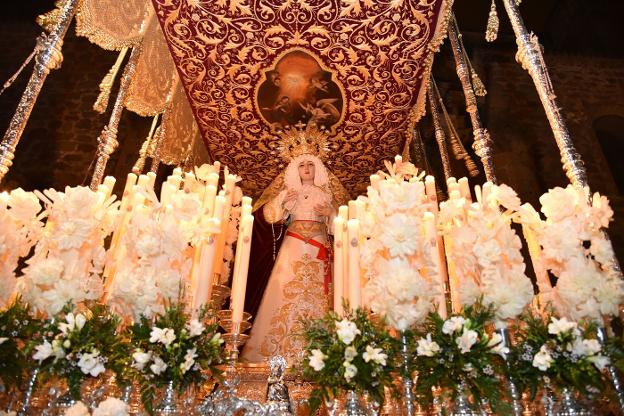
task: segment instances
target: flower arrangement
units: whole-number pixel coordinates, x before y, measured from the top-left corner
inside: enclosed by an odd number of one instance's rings
[[[33,339],[29,348],[34,352],[32,359],[38,362],[44,374],[57,376],[66,379],[71,397],[75,399],[80,399],[80,387],[83,380],[87,377],[97,377],[108,369],[112,370],[117,374],[122,374],[124,370],[123,363],[128,350],[123,340],[116,334],[120,324],[120,319],[109,311],[106,306],[99,304],[94,304],[80,312],[73,312],[72,304],[67,304],[59,314],[44,323],[42,329],[42,339]]]
[[[528,204],[523,205],[521,211],[522,222],[534,237],[537,249],[532,252],[533,261],[537,264],[538,285],[540,286],[540,299],[542,304],[552,303],[560,315],[575,320],[591,320],[595,322],[601,322],[603,315],[614,316],[618,315],[618,307],[624,300],[624,284],[621,273],[613,262],[615,258],[612,247],[604,232],[612,219],[613,213],[606,198],[595,192],[589,204],[587,191],[570,186],[563,188],[553,188],[540,197],[541,209],[547,220],[542,220],[537,212]],[[547,271],[557,277],[556,287],[552,287]]]
[[[396,348],[396,342],[380,322],[373,321],[362,308],[358,309],[341,318],[334,312],[330,312],[322,318],[314,320],[304,320],[301,325],[304,329],[303,336],[306,343],[304,360],[302,365],[304,377],[317,385],[309,399],[312,414],[324,403],[338,396],[339,391],[352,390],[368,394],[379,403],[383,402],[384,388],[392,385],[393,379],[391,374]]]
[[[564,317],[560,319],[550,314],[543,317],[525,313],[516,331],[516,345],[510,353],[511,368],[512,375],[522,390],[529,389],[533,398],[545,380],[555,388],[573,388],[584,394],[595,393],[603,389],[603,376],[601,372],[610,362],[608,355],[596,337],[595,332],[595,327],[591,324],[583,326],[568,320]]]
[[[132,368],[137,371],[141,385],[141,393],[144,406],[150,412],[155,393],[155,388],[164,386],[169,383],[173,383],[173,387],[180,391],[191,384],[198,383],[205,379],[207,371],[218,374],[216,367],[223,359],[223,340],[217,330],[216,320],[212,310],[203,308],[196,319],[185,312],[181,303],[166,307],[164,313],[155,315],[153,320],[143,317],[128,329],[132,347]]]
[[[369,186],[365,215],[362,222],[362,229],[365,239],[361,246],[361,259],[367,282],[363,289],[364,301],[372,310],[384,317],[392,327],[402,331],[424,320],[427,315],[441,298],[442,286],[438,276],[438,267],[433,257],[438,255],[437,246],[427,233],[423,218],[432,208],[430,202],[426,202],[425,187],[421,179],[425,173],[417,175],[417,169],[409,163],[399,162],[392,165],[386,162],[389,174],[385,174],[385,180],[379,182],[378,189]]]
[[[27,355],[24,354],[26,343],[40,330],[41,324],[39,320],[32,318],[30,308],[21,301],[21,298],[17,297],[6,309],[0,311],[0,379],[5,386],[9,388],[20,386],[24,373],[32,367],[32,362]]]
[[[517,318],[534,297],[533,285],[525,273],[525,265],[521,251],[522,244],[519,237],[510,226],[516,210],[520,207],[520,201],[513,189],[508,186],[487,184],[482,194],[477,186],[476,193],[478,202],[470,204],[466,199],[455,195],[440,205],[439,222],[441,231],[445,237],[445,246],[449,260],[452,265],[454,283],[452,287],[455,304],[472,305],[480,298],[485,304],[494,306],[497,327],[505,326],[505,320]]]
[[[190,244],[193,234],[199,230],[197,222],[201,212],[201,202],[196,194],[177,191],[171,198],[171,205],[164,206],[159,203],[154,192],[144,193],[148,203],[137,204],[132,210],[122,238],[122,249],[116,262],[115,276],[109,287],[108,302],[124,316],[139,320],[141,316],[150,317],[163,312],[166,299],[179,299],[182,293],[189,293],[186,288],[192,264],[193,250]]]
[[[117,212],[117,203],[113,203],[114,197],[105,200],[105,195],[85,187],[67,187],[64,193],[53,190],[45,191],[47,203],[45,213],[47,220],[43,233],[35,248],[35,254],[27,261],[28,265],[24,270],[24,276],[19,279],[19,290],[25,300],[39,312],[52,316],[59,312],[67,302],[77,303],[101,298],[102,292],[102,274],[105,258],[104,239],[112,230]]]
[[[488,335],[486,329],[494,319],[494,311],[492,307],[486,307],[478,302],[465,308],[462,314],[452,316],[445,320],[436,312],[431,313],[420,331],[416,332],[412,367],[418,374],[416,390],[426,405],[433,401],[432,388],[439,387],[443,389],[443,394],[450,394],[453,398],[465,390],[471,393],[475,402],[479,404],[486,398],[496,415],[505,405],[498,377],[502,364],[502,356],[508,352],[502,343],[502,337],[498,334]]]
[[[2,233],[0,237],[0,306],[8,302],[10,297],[14,292],[17,281],[15,277],[15,271],[18,265],[19,258],[26,256],[39,237],[43,226],[41,219],[38,215],[42,209],[38,199],[33,193],[24,191],[19,187],[9,193],[5,192],[0,193],[0,229]]]

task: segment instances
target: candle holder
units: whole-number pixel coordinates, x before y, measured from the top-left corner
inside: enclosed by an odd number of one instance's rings
[[[212,291],[211,300],[213,304],[218,309],[222,308],[226,300],[230,295],[231,290],[228,286],[222,285],[217,283],[212,286]],[[219,280],[214,279],[217,281]]]
[[[202,401],[196,410],[201,414],[222,414],[222,412],[214,412],[220,409],[220,411],[231,408],[242,409],[238,406],[256,406],[246,401],[236,398],[237,389],[240,382],[240,378],[237,365],[240,349],[248,339],[249,335],[243,333],[253,326],[249,321],[252,314],[244,313],[242,322],[236,322],[232,321],[232,310],[221,310],[217,314],[219,325],[227,332],[221,336],[225,340],[226,360],[225,368],[222,377],[222,382],[207,396]]]

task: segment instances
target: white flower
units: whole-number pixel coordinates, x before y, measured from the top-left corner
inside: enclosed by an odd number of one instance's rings
[[[556,335],[570,331],[577,328],[577,323],[568,321],[565,317],[558,319],[552,316],[551,322],[548,326],[548,330],[549,334]]]
[[[69,408],[64,414],[66,416],[90,416],[90,414],[89,410],[83,402],[79,401],[78,402]]]
[[[357,327],[356,324],[346,319],[341,320],[343,321],[336,321],[336,325],[337,333],[338,338],[347,345],[351,344],[357,335],[362,333]]]
[[[59,249],[63,250],[74,249],[80,249],[83,244],[87,241],[94,227],[92,221],[72,218],[70,218],[61,222],[52,237],[56,242]]]
[[[431,335],[430,333],[424,338],[420,338],[417,342],[417,356],[423,356],[432,357],[436,355],[440,350],[440,346],[436,342],[431,340]]]
[[[455,341],[459,348],[462,354],[468,353],[473,345],[477,342],[478,338],[478,332],[464,328],[461,336],[457,337]]]
[[[174,330],[170,328],[166,328],[162,329],[157,327],[154,327],[151,332],[149,341],[153,343],[159,342],[166,346],[166,347],[170,345],[176,338]]]
[[[604,370],[605,367],[610,364],[610,361],[608,357],[601,355],[593,355],[595,356],[588,357],[588,360],[594,364],[600,371]]]
[[[535,354],[532,365],[542,371],[546,371],[551,365],[554,361],[546,345],[542,345],[542,346],[537,354]]]
[[[464,326],[465,320],[463,317],[456,317],[454,316],[444,322],[442,330],[443,333],[449,335],[461,330]]]
[[[46,340],[45,339],[44,343],[39,345],[35,347],[36,351],[32,358],[39,361],[39,363],[51,356],[53,351],[52,349],[52,345]]]
[[[144,369],[146,364],[151,360],[152,354],[151,352],[143,352],[142,350],[138,349],[132,355],[134,362],[132,365],[132,367],[137,369],[141,371]]]
[[[82,354],[78,363],[79,367],[84,374],[89,374],[94,377],[96,377],[100,374],[105,371],[101,358],[98,351],[94,350],[92,353],[88,353]]]
[[[52,354],[57,360],[65,357],[65,352],[63,348],[63,343],[60,339],[56,339],[52,341]]]
[[[192,348],[194,349],[188,349],[184,357],[185,361],[180,365],[180,367],[183,373],[187,372],[194,364],[195,363],[195,359],[198,355],[196,353],[196,348]]]
[[[418,220],[412,216],[404,214],[395,214],[387,218],[386,222],[379,235],[379,239],[384,246],[387,247],[391,256],[406,256],[412,254],[418,248],[418,236],[415,232],[418,226]]]
[[[382,353],[382,348],[374,348],[370,345],[366,345],[366,351],[362,355],[365,362],[373,361],[380,365],[385,366],[387,362],[387,354]]]
[[[350,382],[352,378],[356,375],[358,371],[356,366],[347,361],[343,362],[343,364],[345,368],[344,377],[347,381],[348,382]]]
[[[509,348],[504,346],[502,336],[498,333],[494,333],[488,342],[487,346],[491,348],[491,352],[499,355],[505,357],[509,352]]]
[[[214,334],[210,341],[210,343],[215,343],[219,345],[223,344],[224,342],[225,341],[221,338],[221,334],[217,332],[217,333]]]
[[[20,188],[18,188],[11,191],[8,204],[11,209],[10,214],[19,221],[25,223],[32,219],[42,210],[38,198],[31,192],[26,192]]]
[[[189,331],[189,336],[192,337],[198,336],[202,334],[205,329],[205,327],[201,322],[196,319],[192,319],[188,325],[187,328]]]
[[[566,349],[574,354],[579,357],[590,356],[594,355],[600,352],[602,348],[598,340],[594,339],[587,339],[575,338],[570,345],[569,343]]]
[[[312,368],[316,371],[321,371],[324,367],[325,366],[324,359],[328,357],[324,354],[323,354],[321,350],[317,349],[313,349],[309,358],[309,363]]]
[[[0,345],[7,341],[9,339],[6,337],[0,337]]]
[[[116,398],[112,397],[108,397],[107,399],[101,402],[98,406],[93,412],[93,416],[127,416],[129,413],[129,409],[127,404],[120,400]]]
[[[344,355],[345,360],[351,362],[358,354],[357,350],[352,346],[348,346],[345,350]]]
[[[153,359],[154,363],[150,366],[150,369],[154,374],[159,375],[164,371],[166,370],[167,366],[167,364],[159,357],[154,355]]]
[[[83,328],[86,322],[86,318],[83,314],[79,314],[75,315],[71,312],[66,315],[66,322],[59,323],[59,328],[64,336],[76,329],[79,331]]]

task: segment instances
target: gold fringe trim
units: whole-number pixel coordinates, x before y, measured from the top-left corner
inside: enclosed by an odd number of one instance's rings
[[[122,63],[129,48],[124,47],[119,54],[116,61],[102,80],[99,85],[100,92],[92,108],[97,112],[101,114],[105,113],[108,106],[110,96],[113,85]]]
[[[487,23],[485,38],[487,42],[492,42],[496,40],[498,35],[499,25],[499,19],[497,13],[496,7],[495,0],[492,0],[491,6]]]

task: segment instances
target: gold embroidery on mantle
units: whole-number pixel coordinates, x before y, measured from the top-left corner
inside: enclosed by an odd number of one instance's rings
[[[278,312],[271,320],[270,329],[261,345],[260,350],[261,355],[268,357],[278,354],[282,355],[290,362],[296,362],[304,347],[304,340],[300,337],[301,331],[298,324],[301,316],[317,318],[325,314],[328,309],[328,302],[327,297],[324,293],[323,278],[323,263],[306,253],[300,260],[292,262],[292,271],[295,277],[283,287],[283,294],[284,301]]]
[[[324,235],[326,230],[326,226],[324,223],[313,221],[294,221],[288,228],[287,230],[300,235],[307,240],[311,239],[319,235]]]

